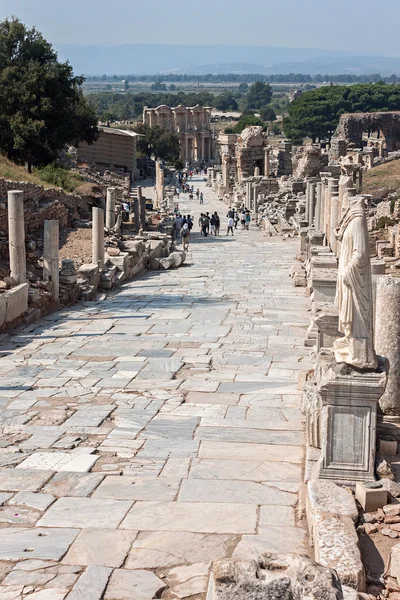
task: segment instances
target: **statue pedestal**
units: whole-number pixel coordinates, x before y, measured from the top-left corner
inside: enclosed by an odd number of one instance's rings
[[[344,363],[336,363],[332,358],[332,353],[325,355],[319,355],[316,372],[317,388],[322,400],[322,410],[321,419],[322,433],[321,454],[318,467],[319,477],[349,482],[375,480],[376,421],[378,402],[385,389],[387,376],[385,363],[381,362],[376,371],[366,371],[358,370]]]

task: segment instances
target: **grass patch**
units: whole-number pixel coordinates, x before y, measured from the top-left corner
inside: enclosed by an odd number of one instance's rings
[[[83,181],[81,176],[53,163],[37,171],[42,180],[57,187],[60,187],[66,191],[71,192],[75,190]]]
[[[369,170],[364,174],[362,192],[366,194],[370,194],[375,198],[380,199],[384,199],[391,193],[398,191],[400,192],[400,160],[397,160],[381,165]]]
[[[16,164],[0,154],[0,177],[15,181],[24,181],[43,186],[47,188],[61,187],[66,191],[72,191],[83,183],[80,175],[71,172],[55,165],[49,165],[42,169],[35,169],[30,173],[22,166]]]

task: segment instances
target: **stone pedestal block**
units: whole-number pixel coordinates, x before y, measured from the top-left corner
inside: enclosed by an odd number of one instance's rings
[[[27,311],[28,307],[28,297],[29,283],[23,283],[9,290],[2,295],[6,297],[6,314],[5,319],[6,323],[10,323],[23,314]]]
[[[387,376],[385,361],[380,362],[377,371],[359,371],[344,363],[336,363],[329,352],[323,356],[319,355],[316,367],[317,388],[322,398],[322,447],[319,468],[320,477],[324,478],[350,482],[371,480],[375,478],[374,469],[375,457],[377,404],[385,389]]]

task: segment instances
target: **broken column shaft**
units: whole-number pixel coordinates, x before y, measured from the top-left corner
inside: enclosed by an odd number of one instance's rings
[[[107,188],[106,209],[106,227],[111,230],[115,224],[115,188]]]
[[[27,279],[26,268],[25,234],[23,192],[18,190],[8,191],[8,217],[9,239],[10,275],[15,280],[17,284],[25,283]]]
[[[59,224],[58,220],[44,220],[44,240],[43,263],[43,280],[51,282],[51,291],[52,297],[55,302],[58,302],[59,298]]]
[[[92,212],[92,262],[98,265],[100,271],[104,265],[104,211],[99,208],[93,207]]]

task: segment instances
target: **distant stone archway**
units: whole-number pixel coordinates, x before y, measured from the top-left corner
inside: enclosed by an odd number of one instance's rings
[[[393,111],[389,112],[353,113],[346,113],[341,116],[335,136],[346,140],[347,144],[351,144],[361,149],[365,143],[363,140],[363,132],[370,130],[379,130],[385,141],[386,151],[392,151],[400,149],[400,111]]]

